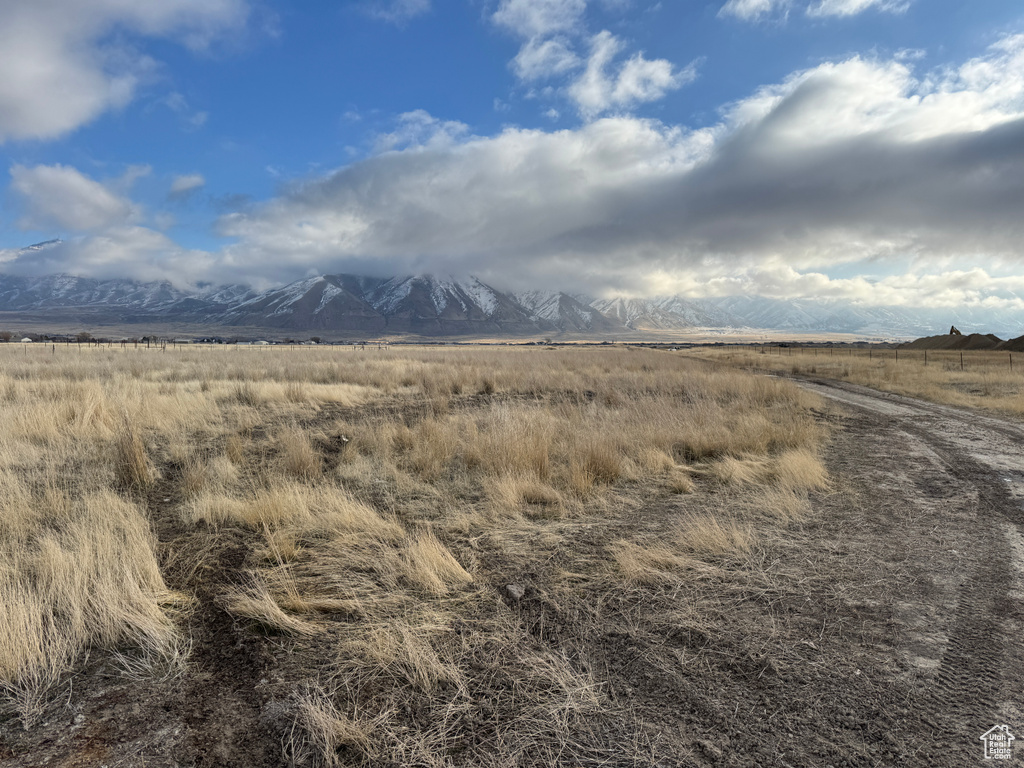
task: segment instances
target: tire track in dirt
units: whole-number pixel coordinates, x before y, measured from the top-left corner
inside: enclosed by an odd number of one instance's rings
[[[967,514],[948,514],[948,525],[971,528],[958,531],[958,539],[972,542],[967,576],[958,584],[955,615],[947,620],[948,641],[922,702],[922,720],[933,728],[934,746],[957,751],[992,726],[1003,713],[1015,712],[1024,679],[1019,653],[1015,653],[1022,608],[1014,590],[1014,573],[1024,568],[1012,544],[1012,534],[1020,535],[1024,526],[1024,490],[1021,471],[1024,466],[1024,427],[997,418],[872,390],[845,383],[815,380],[797,382],[803,387],[842,404],[877,416],[877,429],[901,434],[926,447],[948,476],[959,486],[959,496],[951,499],[952,505]],[[920,482],[912,462],[902,460],[911,479]]]

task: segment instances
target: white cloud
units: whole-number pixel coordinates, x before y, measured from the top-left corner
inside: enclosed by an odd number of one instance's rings
[[[786,13],[792,0],[730,0],[720,9],[719,16],[733,16],[743,20],[755,20],[777,13]]]
[[[205,48],[220,34],[244,24],[247,12],[245,0],[30,0],[11,0],[0,4],[0,128],[0,143],[12,139],[53,139],[79,127],[108,110],[125,106],[132,98],[140,82],[147,78],[155,63],[120,40],[134,36],[168,38],[196,50]]]
[[[185,197],[206,185],[205,177],[198,173],[188,174],[175,176],[172,181],[169,190],[170,197],[181,198]]]
[[[904,13],[909,7],[910,3],[903,0],[821,0],[818,4],[809,6],[806,13],[810,16],[852,16],[871,9],[892,13]]]
[[[587,0],[503,0],[491,20],[525,39],[510,68],[522,82],[531,84],[530,97],[540,95],[549,98],[554,95],[567,96],[575,103],[578,113],[589,120],[611,109],[623,110],[663,98],[666,93],[696,78],[694,65],[681,72],[676,72],[672,63],[664,59],[648,60],[640,53],[635,54],[609,74],[607,70],[624,47],[623,42],[606,30],[592,37],[587,36],[584,22]],[[531,85],[537,81],[559,79],[565,84],[561,90],[548,86],[538,91]],[[604,0],[611,8],[621,8],[625,3],[621,0]],[[579,44],[590,48],[581,56],[576,50]],[[582,73],[574,75],[582,67]]]
[[[736,125],[756,124],[762,136],[771,138],[771,149],[809,147],[877,133],[891,140],[913,141],[982,130],[1020,117],[1024,106],[1024,35],[1007,37],[992,47],[988,54],[968,61],[958,68],[946,68],[921,78],[915,77],[911,62],[899,60],[880,62],[856,57],[794,74],[781,84],[766,87],[729,109],[729,120]]]
[[[996,276],[981,268],[959,269],[928,273],[910,272],[878,279],[870,279],[860,276],[849,278],[833,278],[822,272],[801,272],[788,266],[778,265],[748,270],[742,273],[714,278],[699,285],[701,295],[759,295],[777,299],[804,298],[845,300],[868,306],[941,307],[971,306],[992,309],[1007,309],[1024,310],[1024,276]],[[694,286],[683,284],[681,291],[693,290]]]
[[[572,50],[567,40],[558,38],[545,40],[534,38],[524,44],[513,61],[513,70],[521,80],[530,81],[556,76],[577,68],[581,63],[579,58]]]
[[[492,17],[494,22],[515,32],[518,36],[532,40],[542,38],[559,33],[571,33],[579,30],[587,4],[586,0],[502,0],[498,8]]]
[[[646,60],[641,53],[637,53],[610,76],[606,71],[622,48],[622,43],[608,31],[603,31],[591,39],[591,51],[585,71],[569,88],[569,93],[583,116],[591,118],[611,109],[631,107],[636,104],[660,99],[670,90],[676,89],[696,78],[696,67],[692,65],[682,72],[675,72],[671,63],[664,59]]]
[[[413,18],[428,13],[431,9],[431,0],[379,0],[364,7],[371,16],[391,23],[403,24]]]
[[[138,215],[137,209],[129,200],[117,194],[108,187],[87,177],[73,167],[59,165],[27,167],[20,165],[13,166],[10,171],[12,179],[11,189],[23,200],[25,211],[18,223],[21,228],[43,230],[55,228],[77,232],[100,230],[131,221]]]
[[[460,138],[468,135],[468,126],[460,122],[439,120],[423,110],[416,110],[399,115],[399,125],[394,132],[378,135],[374,148],[379,152],[411,147],[439,147],[450,146]]]
[[[162,103],[178,115],[181,120],[184,127],[188,130],[196,130],[202,127],[207,121],[209,116],[206,111],[196,110],[192,109],[184,95],[178,92],[172,92],[162,100]]]
[[[847,17],[856,15],[872,9],[883,12],[894,13],[903,13],[910,7],[910,0],[818,0],[805,7],[806,15],[814,17]],[[793,0],[728,0],[719,11],[719,16],[732,16],[748,22],[772,16],[786,17],[793,4]]]
[[[0,250],[0,263],[5,273],[24,275],[72,274],[79,276],[99,278],[128,278],[144,281],[167,280],[183,289],[222,275],[216,259],[207,253],[184,249],[162,233],[146,227],[126,225],[112,227],[101,232],[71,238],[58,246],[26,255],[16,250]]]

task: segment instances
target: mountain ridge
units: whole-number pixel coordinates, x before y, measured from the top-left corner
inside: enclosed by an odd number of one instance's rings
[[[603,299],[553,290],[501,291],[473,276],[406,275],[387,278],[348,274],[318,275],[258,292],[241,284],[206,285],[194,290],[179,289],[169,282],[90,278],[64,274],[27,277],[0,274],[0,313],[100,312],[126,323],[177,322],[286,331],[355,332],[432,336],[491,335],[508,336],[574,334],[610,335],[700,328],[750,330],[759,329],[805,333],[846,333],[909,338],[940,333],[952,324],[1013,337],[1024,334],[1024,313],[983,308],[926,308],[870,307],[832,299],[778,299],[747,295],[694,299],[678,296]]]

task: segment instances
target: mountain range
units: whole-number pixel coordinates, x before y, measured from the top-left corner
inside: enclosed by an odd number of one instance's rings
[[[135,323],[184,323],[214,327],[262,328],[274,331],[367,334],[413,334],[425,336],[491,335],[506,336],[581,334],[612,336],[618,334],[695,329],[760,329],[806,333],[846,333],[886,337],[918,337],[948,331],[949,325],[1011,337],[1024,334],[1024,313],[977,308],[917,309],[863,306],[837,300],[782,300],[753,295],[698,299],[673,296],[648,299],[602,299],[556,291],[536,290],[514,293],[500,291],[476,279],[425,275],[382,278],[351,275],[321,275],[260,292],[241,285],[209,286],[184,291],[166,282],[140,282],[123,279],[99,279],[62,275],[23,277],[0,274],[0,311],[9,325],[23,315],[60,322]]]

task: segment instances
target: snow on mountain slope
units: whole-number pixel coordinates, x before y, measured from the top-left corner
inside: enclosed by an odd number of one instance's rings
[[[0,309],[7,311],[40,310],[61,307],[110,307],[146,310],[158,310],[190,297],[188,293],[178,290],[166,282],[142,283],[125,280],[101,280],[63,275],[55,275],[43,277],[22,277],[0,276]]]
[[[0,312],[60,313],[69,318],[78,310],[104,313],[125,322],[182,322],[261,327],[403,333],[430,335],[475,334],[621,333],[625,330],[683,330],[694,327],[759,328],[799,332],[840,332],[876,336],[913,337],[945,332],[952,323],[966,331],[991,333],[1010,338],[1024,334],[1024,313],[1011,309],[975,306],[939,308],[870,307],[833,299],[776,299],[759,296],[734,296],[694,300],[677,296],[636,299],[595,300],[590,297],[546,290],[504,293],[473,277],[420,275],[383,278],[342,274],[315,276],[259,293],[242,285],[202,285],[186,291],[165,281],[145,283],[128,280],[86,278],[63,274],[27,278],[0,274]],[[61,241],[46,241],[22,249],[32,251],[60,247]]]
[[[536,333],[552,330],[550,325],[540,326],[531,320],[529,313],[510,298],[475,278],[440,277],[429,275],[402,276],[389,279],[367,278],[349,275],[326,275],[297,282],[261,293],[220,314],[221,322],[234,325],[267,325],[271,327],[379,331],[433,335],[484,333]]]
[[[619,298],[603,300],[595,300],[590,304],[607,317],[613,318],[627,327],[637,330],[664,330],[683,329],[695,327],[730,327],[744,324],[726,312],[700,301],[684,299],[676,296],[647,299],[633,299]]]
[[[607,317],[593,307],[566,293],[535,290],[517,293],[513,297],[537,319],[551,324],[558,330],[565,332],[580,332],[587,331],[614,332],[624,330],[622,323],[613,318]]]
[[[468,315],[490,317],[495,314],[501,305],[501,294],[474,277],[461,279],[450,276],[417,275],[408,277],[395,278],[378,287],[368,298],[373,307],[385,315],[408,311],[410,301],[418,312],[426,311],[429,304],[437,316],[450,315]]]

